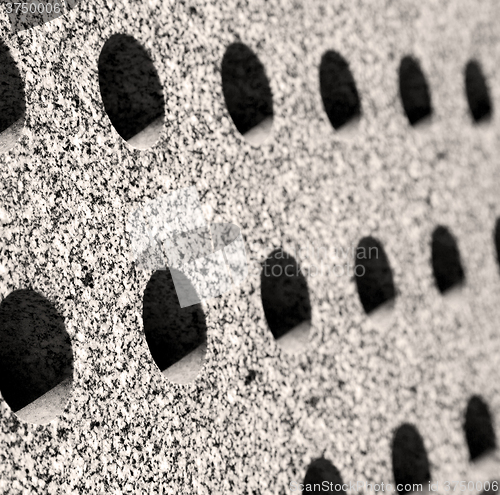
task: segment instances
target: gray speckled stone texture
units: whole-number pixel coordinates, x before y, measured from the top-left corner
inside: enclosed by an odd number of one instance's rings
[[[461,422],[469,396],[481,393],[499,423],[500,278],[493,241],[494,223],[500,213],[498,111],[488,125],[473,126],[465,97],[463,70],[469,58],[478,58],[488,79],[494,108],[500,108],[500,5],[497,0],[372,0],[292,1],[266,0],[211,2],[97,0],[78,4],[68,15],[43,26],[13,35],[6,15],[0,17],[1,38],[10,48],[25,85],[26,109],[24,134],[15,147],[0,157],[0,298],[20,288],[32,288],[50,300],[64,318],[73,347],[74,375],[71,397],[61,417],[46,426],[35,426],[20,421],[2,399],[0,403],[0,493],[76,494],[286,494],[291,480],[302,481],[310,461],[323,455],[336,465],[345,481],[392,482],[391,449],[392,432],[404,421],[416,424],[428,450],[433,480],[465,479],[469,459]],[[238,224],[245,240],[249,266],[248,278],[239,288],[204,303],[207,328],[206,364],[194,383],[182,386],[169,383],[154,363],[143,332],[142,300],[151,273],[138,270],[131,261],[126,224],[129,213],[162,194],[193,185],[197,188],[207,222]],[[283,244],[350,247],[369,234],[382,242],[392,268],[397,296],[391,323],[383,329],[364,314],[352,276],[318,275],[307,279],[312,312],[311,338],[300,356],[287,356],[281,351],[266,324],[260,294],[261,261]],[[99,93],[98,60],[103,43],[116,32],[134,36],[149,53],[164,89],[165,123],[158,143],[149,150],[135,150],[120,137],[108,119]],[[272,136],[260,147],[253,147],[238,133],[224,105],[220,68],[226,45],[241,40],[257,54],[269,77],[274,111]],[[362,118],[349,137],[333,130],[323,110],[319,89],[319,65],[323,52],[336,49],[349,62],[361,99]],[[435,226],[446,225],[458,241],[467,280],[458,304],[441,296],[434,284],[430,262],[430,239]],[[398,69],[401,58],[409,53],[418,58],[429,83],[434,111],[429,127],[411,128],[398,97]]]

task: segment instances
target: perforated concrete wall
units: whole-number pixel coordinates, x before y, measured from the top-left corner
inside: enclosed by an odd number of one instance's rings
[[[445,480],[472,480],[473,460],[496,446],[492,429],[477,427],[477,449],[464,432],[466,409],[472,396],[480,396],[498,424],[500,402],[498,373],[500,276],[495,241],[496,219],[500,216],[498,110],[500,103],[500,4],[496,1],[400,0],[203,2],[100,0],[79,3],[70,13],[44,25],[14,34],[6,12],[1,17],[3,112],[0,162],[1,278],[0,489],[3,493],[288,494],[304,483],[310,462],[322,458],[334,465],[345,482],[395,483],[399,479],[439,481],[439,492],[446,493]],[[179,314],[168,271],[140,269],[134,261],[127,224],[130,213],[169,192],[195,186],[207,223],[233,223],[242,229],[249,274],[242,285]],[[404,423],[419,431],[429,461],[398,464],[406,445]],[[271,265],[302,267],[292,280],[262,274],[281,248],[295,259]],[[355,247],[377,247],[377,263],[370,263]],[[174,358],[155,364],[174,347]],[[183,355],[185,367],[171,371]]]

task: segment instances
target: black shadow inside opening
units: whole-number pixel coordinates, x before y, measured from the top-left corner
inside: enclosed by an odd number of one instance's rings
[[[500,218],[497,218],[495,225],[494,236],[494,241],[497,258],[497,262],[498,262],[500,266]]]
[[[448,229],[442,226],[438,226],[434,231],[432,235],[432,266],[436,284],[440,292],[444,293],[455,287],[460,286],[465,281],[465,276],[460,257],[458,246],[455,239]]]
[[[98,62],[99,82],[101,95],[104,106],[112,124],[123,139],[127,141],[138,134],[160,119],[162,122],[164,118],[164,101],[163,90],[157,72],[149,55],[139,42],[129,35],[115,34],[108,39],[102,49]],[[158,138],[162,127],[155,125],[154,140]]]
[[[476,60],[472,60],[467,63],[465,71],[465,86],[467,99],[470,111],[473,118],[476,123],[487,120],[491,117],[492,111],[492,105],[488,86],[480,64]]]
[[[474,395],[469,399],[465,413],[464,430],[470,456],[470,460],[473,461],[485,454],[496,449],[496,439],[492,417],[487,404],[480,396]]]
[[[365,237],[359,243],[356,250],[355,259],[355,277],[358,293],[365,312],[369,314],[386,303],[395,299],[396,295],[392,271],[390,267],[389,260],[381,243],[372,237]]]
[[[0,40],[0,148],[0,153],[8,151],[15,143],[22,131],[26,107],[26,103],[24,85],[16,63],[13,58],[7,45]]]
[[[73,354],[70,338],[65,328],[64,320],[51,302],[36,292],[25,288],[11,293],[0,303],[0,392],[13,411],[18,411],[40,397],[63,381],[73,376]]]
[[[227,47],[222,62],[222,87],[227,109],[238,131],[243,135],[272,118],[273,114],[273,104],[271,88],[264,67],[254,52],[248,47],[241,43],[233,43]]]
[[[263,263],[261,275],[261,295],[264,312],[266,319],[273,336],[277,339],[302,323],[311,320],[311,307],[307,282],[296,260],[290,255],[281,249],[275,249]]]
[[[322,57],[320,67],[320,91],[325,111],[333,127],[337,130],[349,122],[358,118],[361,114],[361,106],[358,92],[354,78],[347,62],[341,55],[334,51],[327,51]]]
[[[338,490],[334,488],[342,488],[343,480],[339,471],[331,462],[324,458],[320,458],[312,461],[307,470],[304,480],[304,494],[315,493],[340,494],[345,495],[346,492],[342,489]],[[327,484],[328,490],[323,489]]]
[[[207,329],[205,314],[200,304],[182,308],[179,303],[171,273],[174,269],[159,270],[154,272],[145,289],[143,303],[143,323],[147,343],[153,358],[159,369],[163,371],[182,359],[201,345],[206,343]],[[180,272],[176,270],[176,276],[183,280],[183,284],[190,286],[194,290],[188,279]]]
[[[432,112],[431,98],[428,85],[419,63],[416,59],[410,56],[406,56],[401,61],[399,69],[399,86],[401,99],[403,106],[405,112],[412,127],[424,119],[431,116]]]
[[[423,484],[425,486],[431,479],[429,462],[423,439],[417,429],[413,425],[405,423],[401,425],[396,431],[393,438],[392,447],[392,460],[394,479],[396,486],[401,485],[401,490],[397,490],[402,494],[411,493],[414,489],[408,489],[408,485]]]

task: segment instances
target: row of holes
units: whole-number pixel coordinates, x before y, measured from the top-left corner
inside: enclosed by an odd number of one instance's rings
[[[33,404],[45,394],[64,383],[63,391],[55,395],[62,411],[70,393],[68,385],[73,375],[73,357],[71,343],[62,318],[52,304],[37,292],[23,289],[15,291],[5,298],[0,305],[0,391],[12,410],[18,412],[28,407],[28,413],[41,414]],[[173,382],[185,384],[195,379],[204,364],[207,332],[205,315],[201,304],[180,309],[171,270],[158,270],[153,274],[146,287],[143,300],[143,321],[146,340],[155,363],[165,376]],[[301,352],[308,341],[311,322],[311,306],[307,281],[296,260],[281,249],[276,249],[263,263],[261,275],[261,296],[264,314],[270,330],[280,346],[288,353]],[[365,312],[370,315],[395,301],[396,294],[392,272],[387,256],[380,242],[372,237],[364,237],[357,246],[355,264],[364,268],[361,272],[355,270],[358,293]],[[436,284],[442,294],[462,284],[465,278],[456,241],[447,229],[441,226],[434,229],[431,245],[433,270]],[[500,218],[496,225],[494,240],[500,260]],[[83,282],[93,279],[87,273]],[[20,417],[34,417],[21,412]],[[63,401],[62,392],[68,395]]]
[[[399,487],[399,494],[404,495],[413,491],[413,486],[422,484],[424,493],[431,478],[430,466],[423,438],[414,425],[405,423],[396,430],[392,441],[392,464],[394,480],[394,486]],[[469,400],[465,414],[464,431],[471,462],[477,461],[496,450],[496,438],[491,415],[488,406],[482,398],[476,395]],[[314,460],[309,466],[304,479],[304,493],[314,493],[321,490],[322,483],[327,482],[329,486],[342,485],[343,481],[339,470],[328,460],[324,458]],[[346,495],[345,491],[341,489],[335,492]],[[484,493],[496,493],[495,489]]]
[[[102,100],[108,117],[120,136],[131,145],[139,149],[148,149],[156,143],[163,127],[165,114],[163,89],[156,70],[148,53],[132,36],[116,34],[108,39],[102,49],[98,63],[99,83]],[[243,43],[233,43],[226,49],[221,66],[223,92],[228,112],[239,132],[253,145],[261,145],[270,134],[273,120],[273,103],[270,85],[263,66],[255,53]],[[361,117],[361,103],[355,81],[347,62],[340,54],[334,51],[327,51],[322,58],[319,71],[320,91],[325,111],[333,127],[338,130],[352,126]],[[7,46],[0,41],[0,152],[6,151],[14,145],[22,130],[26,106],[24,90],[21,76]],[[417,60],[409,55],[402,59],[399,69],[399,87],[402,104],[411,126],[418,124],[431,117],[432,109],[430,91],[425,77]],[[486,120],[491,116],[492,106],[486,81],[478,61],[470,60],[465,68],[465,88],[470,111],[475,123]]]

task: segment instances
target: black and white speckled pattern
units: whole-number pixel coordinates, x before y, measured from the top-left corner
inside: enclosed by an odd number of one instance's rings
[[[494,107],[500,107],[500,63],[499,2],[464,0],[247,1],[205,2],[98,0],[81,3],[65,17],[28,31],[12,34],[6,14],[1,18],[2,40],[10,47],[26,88],[26,118],[23,139],[0,159],[1,298],[20,288],[32,288],[50,299],[63,317],[73,345],[74,375],[72,396],[62,416],[45,427],[21,423],[3,400],[0,404],[0,491],[7,493],[73,494],[88,493],[243,494],[288,493],[290,480],[302,481],[309,462],[323,454],[336,465],[345,481],[392,481],[390,444],[393,430],[402,422],[414,422],[425,439],[434,480],[465,479],[468,459],[462,424],[466,402],[472,393],[482,394],[499,418],[498,337],[500,277],[492,238],[495,220],[500,213],[498,194],[498,111],[489,125],[474,126],[468,111],[462,73],[469,58],[478,58],[489,82]],[[196,382],[183,386],[167,382],[150,355],[142,328],[142,297],[151,273],[137,271],[130,259],[126,222],[130,212],[166,192],[193,185],[197,187],[207,221],[240,225],[249,260],[249,276],[240,288],[205,303],[208,348],[205,367]],[[260,295],[260,263],[285,241],[305,245],[350,247],[369,234],[381,241],[392,267],[397,294],[395,313],[389,328],[382,329],[365,316],[351,276],[317,276],[308,278],[312,311],[310,344],[301,356],[284,356],[266,325]],[[135,37],[149,53],[164,89],[165,125],[157,146],[142,152],[122,141],[108,119],[99,93],[98,60],[104,41],[117,32]],[[226,45],[241,40],[258,55],[269,77],[274,109],[273,136],[258,149],[240,136],[225,108],[219,69]],[[336,49],[349,62],[361,99],[362,119],[351,137],[335,132],[323,110],[319,88],[319,65],[323,52]],[[436,225],[446,225],[457,238],[467,279],[458,304],[441,296],[433,282],[430,260],[430,238]],[[434,114],[430,126],[411,129],[399,101],[397,76],[400,59],[410,53],[419,59],[431,89]]]

